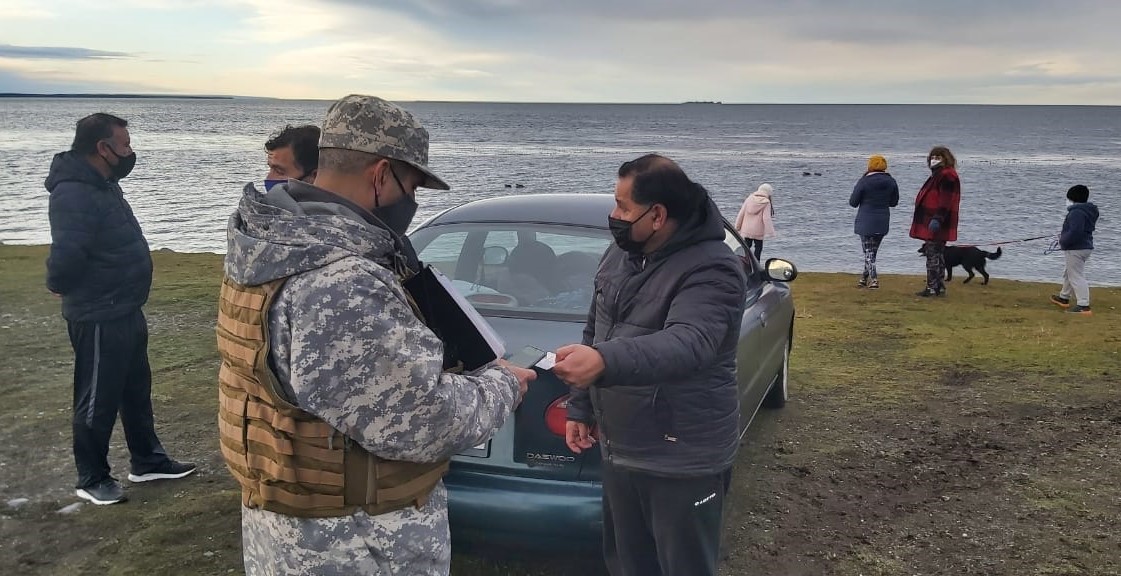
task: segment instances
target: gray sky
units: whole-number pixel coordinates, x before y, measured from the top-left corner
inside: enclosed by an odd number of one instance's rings
[[[773,102],[1121,104],[1120,2],[1116,0],[1021,1],[809,0],[766,2],[695,0],[123,0],[102,4],[81,0],[0,0],[0,91],[127,91],[333,99],[356,91],[402,100],[469,100],[571,102],[676,102],[690,100]]]

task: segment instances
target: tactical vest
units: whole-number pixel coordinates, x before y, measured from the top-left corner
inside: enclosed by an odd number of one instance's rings
[[[332,517],[349,515],[361,509],[373,515],[425,504],[433,489],[448,469],[448,461],[424,464],[386,460],[371,454],[330,425],[286,400],[268,363],[269,345],[267,316],[273,300],[287,279],[281,279],[259,286],[242,286],[226,278],[220,292],[217,337],[221,365],[219,375],[219,424],[221,451],[229,470],[241,486],[243,506],[299,517]]]

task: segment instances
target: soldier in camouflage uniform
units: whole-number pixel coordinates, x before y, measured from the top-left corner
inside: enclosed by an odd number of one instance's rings
[[[465,376],[443,372],[443,344],[413,313],[399,279],[416,265],[403,233],[416,210],[415,187],[448,188],[427,166],[428,134],[409,112],[376,97],[350,95],[331,105],[323,126],[319,172],[314,186],[296,180],[276,185],[266,194],[249,184],[229,223],[226,280],[251,287],[287,277],[267,313],[269,364],[287,401],[322,420],[370,453],[383,459],[418,463],[439,462],[464,449],[483,442],[499,429],[518,403],[534,373],[499,362]],[[245,569],[248,575],[279,574],[447,575],[451,567],[446,488],[439,481],[423,504],[374,515],[360,510],[352,514],[325,518],[303,517],[243,506],[242,520]]]

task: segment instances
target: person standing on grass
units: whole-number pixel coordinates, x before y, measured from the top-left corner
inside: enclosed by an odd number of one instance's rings
[[[1059,294],[1051,296],[1051,301],[1070,313],[1091,316],[1089,285],[1084,273],[1085,265],[1093,250],[1093,233],[1100,213],[1096,205],[1088,201],[1089,189],[1084,185],[1075,185],[1069,189],[1066,196],[1068,205],[1059,241],[1060,248],[1064,251],[1065,263],[1062,286]],[[1070,306],[1072,293],[1076,298],[1075,306]]]
[[[596,442],[590,431],[598,425],[602,462],[603,545],[605,561],[612,576],[716,575],[723,513],[739,439],[740,408],[735,377],[737,341],[746,298],[746,282],[742,263],[725,242],[724,220],[703,186],[692,181],[675,161],[654,154],[624,163],[618,170],[615,195],[616,205],[607,220],[616,244],[607,249],[595,277],[596,298],[588,314],[581,343],[558,348],[553,373],[572,388],[567,414],[565,443],[575,454],[591,449]]]
[[[926,287],[916,294],[921,297],[945,296],[945,268],[944,251],[946,243],[957,239],[957,228],[959,216],[960,182],[956,167],[956,160],[951,151],[943,146],[936,146],[928,153],[927,161],[931,174],[921,188],[916,198],[914,215],[910,233],[911,238],[923,240],[922,253],[926,256],[927,272]]]
[[[384,99],[355,93],[331,104],[322,126],[315,184],[292,179],[263,192],[248,183],[228,226],[228,244],[218,308],[219,396],[219,435],[224,462],[240,486],[244,572],[250,576],[290,574],[447,576],[451,553],[447,492],[441,479],[453,454],[488,440],[509,419],[536,373],[498,361],[470,373],[443,372],[444,344],[428,327],[402,284],[416,272],[409,263],[406,233],[418,208],[417,188],[450,189],[428,166],[429,134],[412,113]]]
[[[754,192],[746,198],[736,218],[735,225],[741,236],[745,241],[748,249],[754,248],[754,253],[756,260],[760,259],[763,246],[763,239],[775,237],[775,231],[773,223],[774,210],[772,200],[773,187],[765,182]]]
[[[854,226],[855,233],[860,236],[864,255],[864,270],[857,286],[862,288],[879,289],[876,262],[879,246],[889,230],[890,208],[897,206],[899,201],[899,190],[895,180],[887,171],[887,161],[882,155],[874,155],[869,158],[866,173],[856,184],[849,200],[850,206],[858,209]]]
[[[62,310],[75,356],[73,379],[73,451],[78,474],[76,495],[99,506],[128,500],[123,488],[110,474],[108,458],[109,441],[119,413],[130,454],[131,470],[127,478],[132,482],[182,478],[195,471],[195,464],[177,462],[167,455],[156,434],[151,400],[151,372],[147,354],[148,329],[142,306],[146,303],[151,286],[153,266],[148,244],[118,182],[129,175],[136,161],[126,120],[98,112],[79,120],[71,150],[55,155],[45,185],[49,193],[49,217],[52,239],[47,265],[47,288],[62,299]]]

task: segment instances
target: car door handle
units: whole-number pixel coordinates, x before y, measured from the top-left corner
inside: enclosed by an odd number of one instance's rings
[[[762,326],[765,327],[767,326],[767,317],[765,313],[760,313],[760,321]]]

